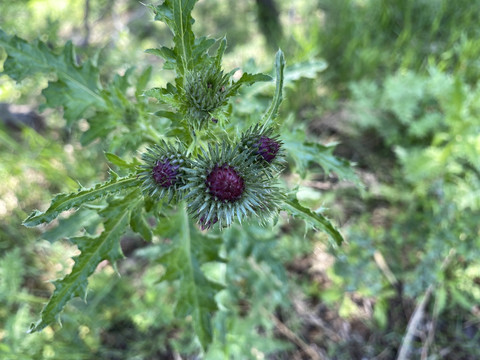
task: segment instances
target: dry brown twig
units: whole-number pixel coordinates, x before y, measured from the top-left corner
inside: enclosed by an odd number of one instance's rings
[[[400,349],[398,353],[397,360],[407,360],[410,352],[412,342],[415,334],[417,330],[418,326],[424,315],[425,306],[428,302],[433,291],[437,284],[431,283],[425,292],[422,299],[418,304],[413,314],[410,319],[408,324],[406,333]],[[441,269],[443,270],[449,264],[455,253],[454,249],[450,249],[449,253],[442,263]]]
[[[338,342],[342,340],[342,337],[334,331],[328,327],[320,317],[314,315],[318,311],[310,311],[302,300],[298,298],[292,300],[296,313],[308,324],[316,326],[321,329],[328,338],[334,342]]]
[[[269,313],[265,308],[263,311],[274,323],[279,332],[300,347],[303,352],[313,360],[327,360],[329,359],[317,351],[310,345],[304,341],[284,324],[274,315]]]

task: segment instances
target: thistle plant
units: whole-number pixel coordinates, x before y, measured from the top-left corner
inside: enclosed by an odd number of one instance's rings
[[[233,228],[247,228],[252,223],[260,223],[266,228],[272,228],[280,209],[304,220],[310,227],[324,231],[335,246],[341,244],[342,236],[326,217],[301,205],[295,196],[296,190],[287,189],[280,179],[282,170],[286,167],[301,173],[311,164],[319,164],[328,172],[333,171],[343,178],[355,178],[348,162],[338,160],[331,154],[333,148],[308,141],[301,129],[281,131],[279,109],[283,96],[285,61],[282,51],[277,52],[275,60],[275,85],[271,104],[260,114],[243,119],[235,113],[235,106],[228,102],[257,82],[272,82],[271,76],[244,72],[238,80],[233,80],[234,69],[226,73],[222,68],[222,59],[227,45],[226,39],[196,38],[192,30],[193,19],[191,13],[196,1],[188,0],[166,0],[160,5],[149,5],[156,19],[166,23],[173,34],[173,45],[146,50],[150,54],[160,56],[164,61],[164,68],[175,71],[175,80],[164,87],[146,88],[153,70],[149,66],[137,75],[133,67],[109,83],[101,83],[96,63],[90,60],[78,65],[73,44],[67,43],[60,54],[40,41],[31,43],[0,31],[0,44],[7,54],[3,73],[18,81],[37,73],[57,75],[43,91],[47,107],[62,107],[67,126],[76,132],[79,119],[88,120],[89,129],[80,134],[81,143],[87,147],[95,138],[100,140],[107,159],[113,168],[107,180],[88,187],[81,186],[78,191],[56,195],[45,211],[34,210],[22,223],[29,228],[49,223],[67,210],[87,208],[98,213],[102,223],[91,223],[77,212],[72,213],[67,222],[59,221],[59,227],[80,250],[71,272],[55,282],[55,290],[43,310],[39,321],[31,326],[30,332],[39,331],[59,320],[65,305],[74,297],[86,298],[88,281],[100,262],[107,260],[113,265],[123,258],[120,243],[123,234],[130,229],[148,241],[154,238],[162,243],[162,250],[156,259],[166,270],[161,280],[179,282],[175,312],[176,317],[192,316],[193,326],[202,347],[206,349],[213,340],[212,317],[219,309],[216,296],[226,286],[207,278],[201,267],[204,263],[229,262],[221,253],[223,235]],[[71,232],[68,224],[76,223],[76,228]],[[158,118],[167,118],[169,122],[160,122]],[[294,162],[287,164],[289,156]],[[133,82],[133,91],[128,90]]]

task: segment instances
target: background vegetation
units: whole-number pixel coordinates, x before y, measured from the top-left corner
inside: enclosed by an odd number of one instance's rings
[[[107,171],[103,144],[88,135],[88,122],[80,122],[75,132],[57,110],[32,111],[43,102],[41,92],[50,78],[37,75],[19,83],[0,75],[0,359],[384,359],[478,359],[480,355],[480,253],[479,249],[480,181],[480,12],[480,1],[415,0],[221,1],[200,1],[194,12],[196,34],[229,37],[225,68],[241,67],[269,72],[276,49],[281,46],[287,58],[285,99],[280,116],[298,129],[282,137],[292,144],[308,135],[325,143],[339,142],[335,153],[357,164],[356,171],[364,186],[340,180],[341,174],[327,175],[307,158],[297,159],[292,151],[290,163],[302,176],[286,171],[283,180],[291,187],[299,186],[299,200],[313,208],[325,207],[330,217],[340,226],[348,242],[340,248],[328,248],[324,235],[305,228],[301,221],[291,220],[269,231],[260,227],[232,228],[224,242],[233,259],[235,272],[228,275],[229,300],[234,311],[225,328],[216,328],[214,345],[204,354],[191,331],[191,321],[174,318],[172,296],[176,284],[157,283],[164,269],[155,260],[160,250],[132,233],[121,240],[126,259],[119,264],[120,278],[108,263],[101,265],[90,281],[87,305],[77,298],[69,304],[62,318],[62,327],[48,327],[40,333],[25,335],[54,287],[45,280],[68,274],[76,248],[68,242],[54,224],[36,231],[22,227],[21,222],[33,208],[45,208],[54,193],[76,190],[78,183],[91,184]],[[71,39],[78,48],[78,59],[96,56],[105,82],[135,64],[138,73],[153,65],[151,84],[161,86],[171,79],[158,58],[143,51],[172,40],[166,28],[153,20],[146,7],[135,1],[72,1],[25,0],[0,3],[0,28],[30,41],[39,38],[54,49]],[[262,101],[262,88],[251,88],[236,106],[240,113],[255,114]],[[99,223],[94,212],[84,209],[78,216],[88,218],[92,225]],[[279,260],[288,270],[275,266]],[[218,327],[226,322],[214,319]],[[7,55],[2,51],[0,65]]]

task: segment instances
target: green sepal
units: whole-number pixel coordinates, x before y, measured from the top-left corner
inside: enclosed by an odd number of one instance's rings
[[[283,209],[292,215],[300,217],[313,227],[316,229],[323,231],[328,234],[329,237],[332,241],[332,245],[336,246],[340,246],[344,240],[343,237],[337,228],[325,217],[321,214],[313,211],[301,205],[297,199],[293,197],[289,197],[285,196],[283,200]]]
[[[76,192],[67,194],[59,194],[54,197],[49,208],[44,212],[36,210],[29,215],[23,222],[22,224],[27,227],[33,227],[44,223],[48,223],[55,219],[59,214],[73,208],[77,208],[83,204],[123,190],[135,186],[139,184],[136,174],[132,174],[125,177],[120,177],[111,170],[111,178],[107,181],[90,188],[86,189],[83,188]]]
[[[77,245],[81,253],[73,258],[75,262],[71,272],[62,279],[54,281],[55,289],[50,299],[42,311],[40,320],[36,323],[30,326],[29,333],[40,331],[57,320],[61,312],[69,300],[75,297],[79,297],[85,300],[87,294],[88,278],[95,270],[100,262],[107,259],[113,266],[117,260],[124,258],[120,245],[120,240],[122,235],[128,226],[131,212],[142,198],[139,192],[135,190],[125,197],[121,199],[116,199],[110,202],[106,208],[100,212],[100,215],[106,219],[104,223],[104,231],[96,237],[84,236],[69,239]]]

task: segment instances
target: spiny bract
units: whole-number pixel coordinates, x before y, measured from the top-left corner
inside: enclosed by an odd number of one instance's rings
[[[185,98],[183,111],[194,128],[199,129],[211,120],[215,121],[212,117],[212,113],[217,109],[226,104],[229,96],[230,81],[231,73],[224,74],[223,71],[214,64],[206,69],[192,71],[185,76],[184,89]]]
[[[275,135],[274,129],[271,127],[266,127],[263,125],[258,124],[251,127],[241,135],[240,143],[239,144],[242,151],[251,154],[251,156],[255,157],[258,165],[262,166],[268,175],[273,176],[277,176],[282,170],[285,160],[281,142],[278,135]]]
[[[235,217],[241,222],[246,217],[253,216],[261,222],[265,223],[270,219],[278,208],[280,199],[279,191],[274,180],[266,175],[262,168],[258,166],[255,156],[251,156],[250,152],[242,152],[239,146],[233,146],[224,142],[221,146],[209,146],[208,150],[202,149],[202,154],[192,161],[190,168],[185,170],[188,174],[187,183],[182,189],[186,191],[187,209],[193,218],[198,221],[202,228],[208,228],[218,222],[221,229],[230,226]]]
[[[159,145],[155,145],[142,154],[142,160],[146,163],[140,167],[144,170],[138,175],[142,182],[142,190],[145,195],[159,199],[167,196],[169,202],[174,198],[178,200],[181,198],[181,193],[180,188],[185,185],[185,168],[188,167],[188,160],[185,155],[185,151],[181,145],[174,147],[163,142]]]

